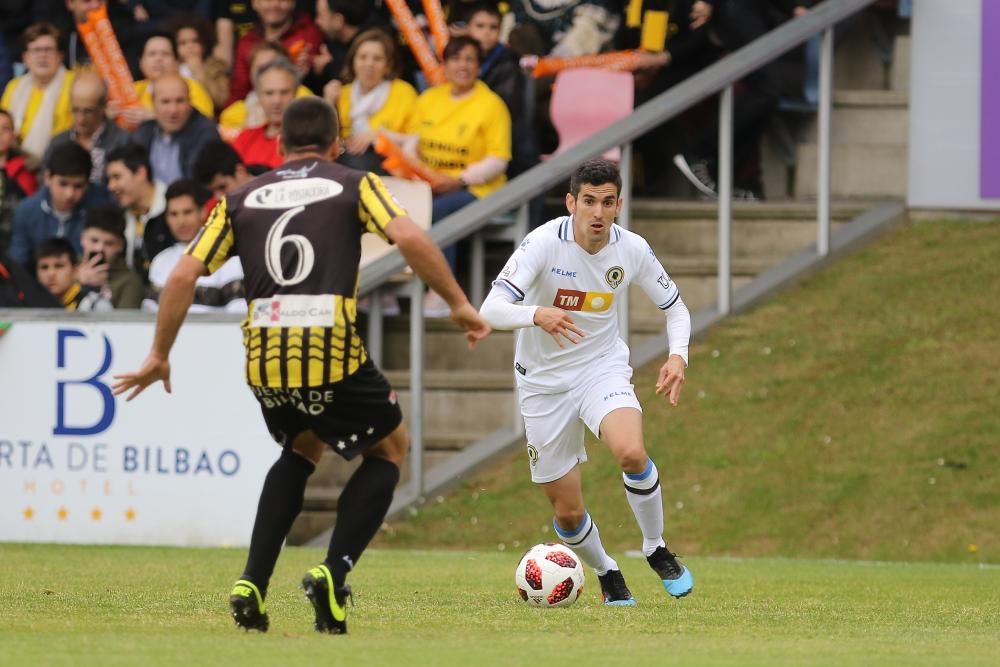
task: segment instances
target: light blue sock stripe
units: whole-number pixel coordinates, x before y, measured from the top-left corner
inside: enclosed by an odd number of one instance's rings
[[[567,532],[560,528],[554,517],[553,522],[553,526],[557,535],[564,540],[573,538],[580,534],[586,526],[590,518],[588,513],[585,514],[579,525],[575,530]]]
[[[653,472],[655,468],[651,458],[647,458],[647,465],[645,469],[642,473],[633,474],[625,473],[625,477],[629,480],[638,482],[647,479]]]

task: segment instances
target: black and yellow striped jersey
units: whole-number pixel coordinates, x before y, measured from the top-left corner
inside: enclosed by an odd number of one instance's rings
[[[375,174],[354,170],[329,161],[311,158],[292,161],[259,177],[220,200],[185,252],[203,262],[211,274],[234,255],[241,259],[249,311],[243,324],[247,382],[253,386],[280,388],[314,387],[337,382],[355,373],[368,357],[356,327],[356,302],[362,234],[370,231],[389,241],[384,230],[389,221],[406,213]]]

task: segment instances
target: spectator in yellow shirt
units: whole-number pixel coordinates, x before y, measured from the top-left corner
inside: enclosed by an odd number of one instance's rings
[[[338,110],[341,126],[341,137],[344,150],[338,161],[353,168],[385,174],[380,165],[382,157],[373,150],[373,143],[380,129],[398,133],[405,132],[418,95],[409,83],[399,79],[399,61],[394,42],[385,32],[373,28],[358,35],[347,53],[343,77],[347,83],[343,88],[336,78],[324,87],[324,97]]]
[[[506,182],[505,169],[511,155],[511,119],[505,103],[478,78],[482,52],[477,42],[470,37],[461,36],[452,39],[444,51],[444,65],[447,82],[429,89],[420,95],[407,127],[404,149],[444,176],[440,183],[434,185],[434,221],[442,219],[459,208],[500,188]]]
[[[505,102],[478,78],[482,59],[481,49],[477,41],[467,36],[459,36],[450,40],[444,51],[444,66],[447,82],[421,93],[409,122],[403,149],[419,158],[423,163],[443,176],[433,187],[432,223],[436,223],[477,199],[484,197],[502,187],[506,181],[505,170],[511,158],[511,118]],[[430,291],[424,305],[425,315],[432,317],[447,313],[439,296]],[[456,264],[456,252],[453,246],[444,250],[453,271]]]
[[[74,76],[62,65],[63,55],[59,46],[59,31],[49,23],[37,23],[28,27],[23,34],[24,51],[23,58],[28,73],[9,81],[0,100],[0,108],[9,112],[14,121],[21,148],[25,152],[37,158],[43,155],[52,136],[70,128],[72,124],[69,90]]]

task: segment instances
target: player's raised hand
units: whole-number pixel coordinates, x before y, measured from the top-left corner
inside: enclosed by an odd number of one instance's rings
[[[563,340],[564,339],[575,345],[585,334],[583,330],[576,326],[568,312],[558,308],[550,307],[538,307],[534,316],[534,323],[550,334],[561,348],[565,347]]]
[[[677,406],[685,378],[685,365],[683,359],[678,355],[671,355],[661,368],[659,372],[659,376],[656,385],[656,394],[669,398],[670,402],[673,406]]]
[[[137,371],[131,373],[117,374],[113,376],[117,382],[112,385],[113,394],[117,396],[131,389],[131,393],[127,396],[126,401],[131,401],[150,385],[162,379],[166,392],[171,394],[170,369],[169,361],[152,354],[150,354]]]
[[[455,323],[465,331],[465,337],[468,342],[470,350],[474,349],[478,341],[487,337],[492,331],[491,327],[481,315],[470,303],[467,302],[458,308],[451,310],[450,317]]]

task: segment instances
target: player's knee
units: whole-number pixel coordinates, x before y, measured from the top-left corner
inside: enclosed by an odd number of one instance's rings
[[[322,457],[326,445],[310,432],[302,434],[296,438],[292,445],[292,450],[297,454],[317,465]]]
[[[410,443],[408,433],[404,427],[402,425],[384,439],[372,450],[372,454],[391,462],[401,468],[409,449]]]
[[[557,523],[561,529],[569,531],[575,530],[581,523],[586,515],[586,511],[584,507],[570,506],[556,506],[554,509],[555,518]]]
[[[642,472],[647,467],[648,456],[643,447],[639,446],[621,448],[618,454],[618,462],[623,471],[627,473],[635,473]]]

